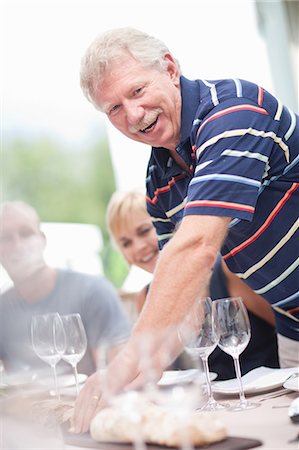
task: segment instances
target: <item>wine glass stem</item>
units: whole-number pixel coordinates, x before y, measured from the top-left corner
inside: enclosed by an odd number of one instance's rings
[[[133,420],[132,420],[135,426],[135,435],[133,445],[134,443],[134,449],[137,450],[146,450],[147,448],[146,443],[145,443],[142,435],[141,424],[141,417],[139,412],[134,413],[139,415],[137,416],[139,417],[133,417]]]
[[[138,432],[138,434],[135,439],[134,442],[134,446],[135,450],[146,450],[146,445],[143,440],[141,434],[140,436],[140,432]]]
[[[240,365],[239,361],[239,357],[233,358],[234,362],[235,370],[238,381],[239,387],[239,393],[240,401],[241,403],[246,402],[246,399],[244,393],[243,385],[241,375]]]
[[[214,398],[212,390],[211,383],[210,379],[209,372],[208,358],[206,357],[202,359],[205,372],[207,388],[208,392],[209,401],[214,401]]]
[[[194,445],[193,447],[192,443],[187,427],[188,421],[185,416],[184,420],[179,421],[180,425],[179,424],[179,429],[181,440],[181,450],[194,450]]]
[[[52,367],[53,371],[55,387],[55,391],[56,391],[59,402],[61,400],[59,387],[58,386],[57,376],[56,369],[56,365],[53,365]]]
[[[79,389],[78,376],[77,367],[76,363],[73,367],[75,379],[76,387],[76,392],[78,396],[79,393]]]

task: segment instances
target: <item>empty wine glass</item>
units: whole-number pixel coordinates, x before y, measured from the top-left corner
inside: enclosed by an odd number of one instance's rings
[[[37,315],[33,315],[31,322],[31,335],[33,348],[38,357],[50,365],[53,371],[55,388],[59,401],[60,399],[60,394],[58,386],[56,370],[56,365],[61,359],[66,347],[66,339],[64,329],[60,315],[57,313],[49,313],[51,314]]]
[[[239,395],[240,399],[238,403],[230,407],[229,409],[235,411],[250,409],[260,406],[258,403],[249,402],[245,397],[241,374],[239,359],[239,356],[247,346],[251,337],[250,324],[246,308],[241,298],[241,297],[227,298],[214,301],[217,320],[217,324],[219,336],[219,340],[218,345],[223,351],[232,356],[234,363],[237,378],[239,387]]]
[[[77,395],[79,392],[79,386],[77,369],[77,365],[84,355],[86,351],[87,347],[87,339],[83,323],[80,314],[70,314],[66,315],[62,315],[61,317],[63,325],[65,331],[66,341],[66,345],[64,353],[61,358],[73,367],[73,368],[75,378],[76,388]]]
[[[147,448],[146,444],[144,441],[142,431],[142,417],[145,405],[144,394],[143,388],[135,389],[117,390],[109,384],[110,379],[107,371],[107,367],[119,348],[125,341],[119,342],[112,339],[110,340],[105,339],[98,342],[97,357],[98,376],[101,383],[102,390],[101,397],[103,402],[121,412],[125,417],[129,419],[130,425],[130,430],[127,430],[129,435],[131,435],[132,442],[135,450],[146,450]],[[140,360],[139,345],[136,345],[136,356]]]
[[[212,300],[209,298],[205,298],[196,300],[183,323],[179,333],[185,348],[185,350],[190,356],[198,369],[198,365],[199,357],[202,361],[205,374],[208,396],[208,401],[199,409],[203,410],[212,411],[229,407],[229,404],[217,402],[213,395],[209,371],[208,358],[216,347],[219,339],[215,319],[214,309]]]
[[[162,378],[157,382],[159,378],[161,368],[168,369],[173,360],[174,350],[177,346],[181,347],[181,343],[178,336],[178,329],[176,325],[175,327],[165,327],[161,330],[155,330],[154,336],[150,334],[139,339],[139,343],[141,352],[140,359],[140,367],[144,375],[146,383],[145,390],[147,397],[169,415],[175,423],[181,450],[193,450],[191,425],[193,416],[195,411],[202,399],[202,384],[199,376],[185,382],[180,379],[180,375],[181,371],[177,371],[178,377],[174,376],[171,383],[165,383]],[[201,376],[203,371],[200,371]]]
[[[3,381],[4,369],[4,365],[2,360],[0,358],[0,387],[4,384]]]

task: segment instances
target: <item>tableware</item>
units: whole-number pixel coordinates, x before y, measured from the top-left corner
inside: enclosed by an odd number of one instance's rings
[[[283,383],[283,387],[294,391],[299,392],[299,372],[293,374]]]
[[[3,380],[3,376],[5,371],[4,370],[4,365],[2,360],[0,360],[0,387],[3,383],[4,385]]]
[[[76,385],[76,383],[73,375],[71,374],[66,374],[64,375],[59,375],[59,386],[62,388],[72,387]],[[48,378],[44,379],[40,378],[42,379],[38,379],[36,383],[41,386],[45,386],[50,388],[54,388],[52,379]],[[87,375],[82,373],[78,373],[77,376],[79,385],[85,382],[87,378]]]
[[[203,299],[197,299],[192,306],[179,330],[179,334],[185,349],[186,353],[188,353],[197,366],[199,357],[203,364],[206,381],[208,400],[200,409],[210,411],[221,409],[224,409],[230,405],[218,402],[214,399],[209,372],[208,358],[218,344],[219,338],[215,321],[215,314],[212,300],[208,297]]]
[[[177,432],[179,437],[181,450],[194,450],[189,426],[192,415],[196,410],[202,406],[202,400],[203,396],[202,391],[202,387],[203,383],[198,383],[198,377],[195,377],[192,381],[187,382],[163,385],[158,385],[156,391],[152,394],[152,399],[154,403],[161,406],[167,410],[169,414],[173,416],[177,424]]]
[[[217,320],[217,325],[219,336],[218,346],[233,358],[239,389],[239,402],[229,408],[232,411],[240,411],[257,407],[261,404],[251,402],[246,399],[244,392],[239,360],[239,356],[246,348],[249,342],[251,333],[250,328],[250,324],[246,308],[241,298],[239,297],[234,297],[217,300],[214,302]]]
[[[147,446],[143,439],[141,432],[141,427],[142,411],[144,407],[144,386],[140,386],[140,389],[136,389],[132,388],[124,390],[115,389],[110,383],[111,379],[107,376],[108,374],[107,368],[111,360],[114,356],[118,343],[112,339],[103,339],[98,343],[97,356],[97,365],[98,369],[97,373],[101,386],[102,391],[101,394],[104,402],[119,411],[127,417],[134,430],[133,445],[135,450],[146,450]],[[141,344],[143,341],[143,336],[141,335],[136,343],[135,349],[136,355],[139,361],[147,360],[148,355],[146,345],[144,348]]]
[[[298,397],[294,400],[293,400],[289,408],[288,413],[288,414],[290,418],[293,423],[299,423],[299,397]]]
[[[120,409],[133,425],[134,427],[134,437],[133,442],[135,450],[146,450],[147,446],[144,440],[141,432],[141,428],[142,412],[145,406],[143,396],[142,390],[138,391],[139,390],[128,390],[119,394],[114,395],[110,397],[110,404],[118,409]]]
[[[204,374],[199,367],[194,371],[188,371],[187,378],[184,370],[179,372],[184,372],[181,376],[172,372],[166,376],[164,371],[162,378],[158,382],[161,372],[161,368],[169,367],[174,357],[177,353],[177,348],[182,346],[179,339],[177,327],[173,327],[169,326],[155,331],[155,333],[145,333],[139,339],[138,343],[140,354],[140,367],[146,378],[144,392],[146,397],[155,404],[160,406],[174,416],[177,423],[177,431],[181,445],[181,450],[189,450],[193,449],[191,437],[188,433],[188,419],[190,415],[202,401],[202,383],[199,383],[199,377]]]
[[[28,386],[34,382],[36,378],[36,374],[30,372],[26,372],[24,373],[11,373],[13,374],[5,373],[2,377],[2,381],[0,384],[0,389],[10,389],[24,386]]]
[[[205,375],[200,370],[196,369],[187,369],[185,370],[172,370],[164,371],[162,377],[158,382],[158,385],[167,385],[183,383],[187,383],[195,380],[196,377],[199,377],[203,383],[205,380]],[[209,372],[209,377],[211,381],[216,379],[218,374],[214,372]]]
[[[281,389],[273,391],[269,393],[267,393],[263,396],[258,398],[258,402],[268,401],[266,400],[277,398],[286,395],[289,391],[284,388],[281,388]]]
[[[78,396],[77,392],[75,380],[73,375],[62,375],[62,381],[60,376],[59,381],[61,381],[60,387],[60,392],[61,396],[66,397],[74,398]],[[85,382],[87,378],[87,375],[83,374],[78,374],[79,392],[84,386]],[[56,393],[54,387],[51,388],[50,384],[49,383],[48,388],[50,388],[50,395],[55,397]]]
[[[298,368],[285,368],[281,369],[277,368],[270,368],[262,366],[249,372],[242,377],[243,387],[245,394],[258,394],[264,392],[272,391],[280,387],[282,387],[287,378],[298,371]],[[239,394],[238,380],[235,378],[229,380],[213,382],[213,390],[218,393],[230,395]]]
[[[64,427],[63,429],[64,442],[67,446],[84,448],[88,449],[105,450],[132,450],[131,444],[111,440],[102,444],[94,440],[91,436],[89,432],[80,434],[69,433]],[[254,448],[262,445],[261,441],[257,439],[237,437],[233,436],[229,436],[224,440],[221,443],[209,444],[208,447],[202,447],[208,450],[237,450]],[[158,450],[169,449],[169,447],[161,446],[156,446],[155,444],[151,444],[151,450]]]
[[[75,378],[76,388],[77,394],[79,394],[79,384],[78,379],[77,366],[78,362],[82,359],[86,351],[87,347],[87,339],[83,323],[80,314],[69,314],[67,315],[62,315],[61,317],[63,325],[65,331],[66,343],[65,350],[62,356],[62,359],[71,365],[73,369]]]
[[[31,325],[31,333],[33,349],[39,358],[50,365],[53,371],[55,387],[59,401],[60,399],[60,395],[57,378],[56,369],[56,365],[61,359],[66,347],[66,338],[62,321],[60,315],[57,313],[49,313],[51,314],[37,315],[32,316]]]

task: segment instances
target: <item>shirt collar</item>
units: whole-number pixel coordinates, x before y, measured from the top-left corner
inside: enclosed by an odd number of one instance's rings
[[[190,164],[190,157],[191,151],[190,136],[193,124],[193,121],[200,102],[200,89],[199,84],[195,81],[189,80],[182,75],[180,78],[180,84],[182,101],[181,118],[181,139],[176,149],[176,150],[188,165]],[[176,164],[176,163],[170,156],[168,150],[162,147],[152,147],[152,156],[155,162],[160,168],[164,176],[174,176],[182,172],[182,168]]]
[[[182,102],[181,121],[181,144],[183,144],[190,136],[193,124],[194,118],[200,102],[200,89],[199,85],[197,81],[189,80],[181,75],[180,81]]]

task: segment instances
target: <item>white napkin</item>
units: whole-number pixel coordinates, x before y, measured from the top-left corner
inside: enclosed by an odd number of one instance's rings
[[[262,366],[249,372],[242,377],[243,385],[245,392],[253,391],[252,392],[261,390],[272,389],[276,387],[282,386],[286,379],[294,373],[296,373],[299,371],[298,367],[278,369],[270,368]],[[232,393],[238,392],[238,382],[236,378],[232,379],[213,383],[213,389],[215,392]]]

